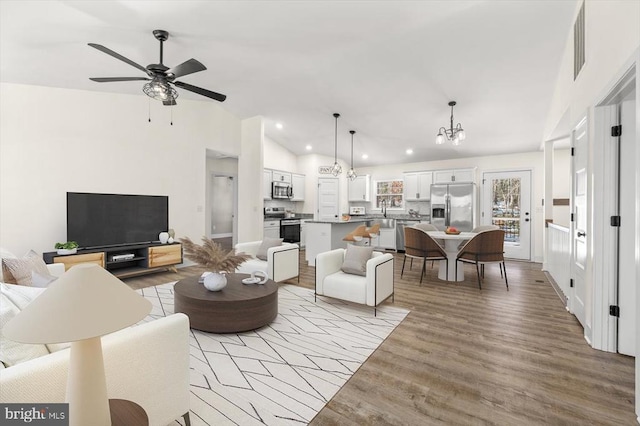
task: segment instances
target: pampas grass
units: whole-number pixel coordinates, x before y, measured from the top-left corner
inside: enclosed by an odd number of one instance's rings
[[[179,239],[183,246],[183,252],[185,257],[189,260],[194,262],[212,272],[220,272],[232,273],[242,263],[251,258],[251,256],[243,253],[236,254],[235,249],[226,251],[218,244],[206,237],[202,237],[203,244],[199,245],[193,242],[187,237]]]

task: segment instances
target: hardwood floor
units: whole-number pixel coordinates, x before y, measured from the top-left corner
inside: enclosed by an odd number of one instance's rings
[[[473,265],[465,265],[465,282],[447,283],[437,279],[437,264],[434,270],[427,263],[427,275],[421,287],[419,283],[420,264],[415,261],[412,269],[400,277],[403,255],[395,254],[395,305],[412,310],[408,316],[313,420],[311,425],[486,425],[636,425],[634,410],[634,358],[598,351],[590,348],[584,339],[582,328],[575,318],[567,312],[542,271],[540,264],[508,261],[509,292],[500,276],[498,265],[487,265],[482,290],[478,289]],[[203,271],[198,267],[186,267],[176,273],[162,273],[126,280],[133,288],[140,288],[176,280]],[[300,284],[294,279],[290,283],[313,289],[315,269],[307,266],[302,251]]]

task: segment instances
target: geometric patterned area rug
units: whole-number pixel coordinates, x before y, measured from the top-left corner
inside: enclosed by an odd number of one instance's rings
[[[280,286],[278,296],[278,316],[271,324],[253,331],[234,334],[215,334],[191,329],[190,345],[191,425],[305,425],[314,417],[408,314],[408,310],[387,305],[379,307],[375,317],[373,308],[320,296],[314,301],[314,291],[297,286],[285,284]],[[174,313],[173,283],[137,290],[155,306],[145,322]],[[179,418],[173,425],[183,424]]]

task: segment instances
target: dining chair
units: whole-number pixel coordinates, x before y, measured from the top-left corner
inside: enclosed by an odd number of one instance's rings
[[[499,263],[501,276],[504,276],[506,286],[509,291],[508,281],[504,259],[504,230],[488,230],[478,233],[461,248],[457,256],[456,262],[472,263],[476,265],[476,270],[479,288],[481,289],[481,282],[484,277],[484,271],[480,271],[481,266],[487,263]]]
[[[405,250],[401,275],[402,278],[407,257],[411,259],[411,264],[414,258],[423,260],[420,278],[421,285],[425,272],[426,260],[445,260],[447,268],[447,281],[448,279],[448,258],[446,253],[442,247],[429,235],[421,229],[414,227],[404,227],[405,239]]]
[[[500,229],[499,226],[495,225],[480,225],[473,228],[471,232],[476,233],[482,232],[490,230],[496,230]],[[458,249],[459,251],[467,242],[468,241],[464,241],[459,244]],[[483,273],[483,269],[481,269],[481,273]]]

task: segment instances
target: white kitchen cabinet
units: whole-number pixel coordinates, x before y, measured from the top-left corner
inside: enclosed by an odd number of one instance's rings
[[[288,172],[285,172],[273,170],[272,173],[272,180],[275,181],[279,182],[292,183],[292,174]]]
[[[291,201],[304,201],[305,195],[305,175],[299,174],[292,174],[291,175],[293,194]]]
[[[433,178],[433,173],[429,171],[430,172],[412,172],[404,174],[404,198],[408,201],[430,201],[430,189]]]
[[[475,168],[471,168],[469,169],[438,170],[433,172],[433,183],[463,183],[475,182]]]
[[[380,231],[377,243],[378,247],[386,249],[395,250],[396,248],[396,241],[395,228],[381,228]]]
[[[304,248],[306,245],[306,220],[301,220],[300,233],[300,242],[299,244],[300,248]]]
[[[272,171],[270,170],[264,169],[263,172],[263,196],[264,200],[270,200],[272,197]]]
[[[358,177],[352,181],[348,179],[348,201],[370,201],[370,175],[363,175]]]
[[[268,221],[264,221],[263,236],[263,237],[276,238],[280,238],[280,221],[278,220],[270,220]]]

